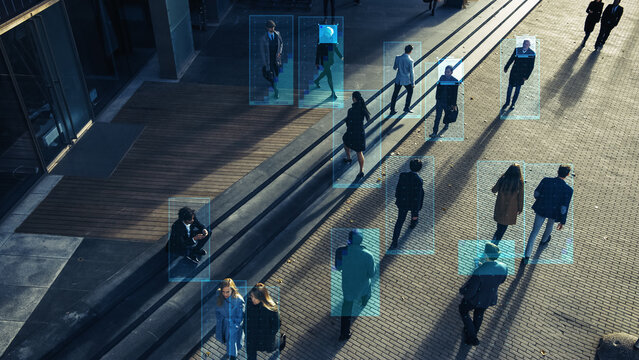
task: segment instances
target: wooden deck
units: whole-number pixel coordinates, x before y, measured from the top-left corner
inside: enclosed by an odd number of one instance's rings
[[[150,242],[156,241],[167,233],[168,197],[208,197],[212,199],[279,150],[328,113],[329,109],[301,109],[291,106],[249,106],[247,88],[188,83],[180,84],[146,82],[138,90],[113,121],[117,122],[142,124],[146,126],[141,135],[109,179],[92,179],[66,176],[19,228],[17,232],[120,239]]]

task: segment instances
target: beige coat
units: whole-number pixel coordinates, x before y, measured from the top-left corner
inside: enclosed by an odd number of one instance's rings
[[[516,223],[518,212],[523,211],[523,202],[524,196],[523,187],[520,187],[519,191],[515,192],[505,191],[500,191],[499,186],[499,180],[492,189],[492,193],[498,193],[494,210],[494,220],[498,223],[504,225],[515,225]]]

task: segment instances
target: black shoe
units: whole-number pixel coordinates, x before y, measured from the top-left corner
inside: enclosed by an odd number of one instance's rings
[[[437,133],[438,132],[434,132],[429,135],[430,138],[434,138],[439,137]]]
[[[320,86],[319,81],[315,80],[313,81],[316,86],[316,88],[320,88]]]
[[[545,241],[540,242],[540,245],[545,245],[549,243],[551,239],[551,235],[549,235],[548,239]]]
[[[346,158],[344,158],[343,161],[344,163],[348,164],[352,163],[352,159]]]
[[[334,93],[333,92],[329,98],[332,100],[336,100],[337,98],[336,94]]]
[[[502,107],[501,109],[504,110],[508,107],[509,103],[505,103]]]
[[[391,109],[389,115],[390,116],[391,116],[397,113],[398,112],[394,109]]]
[[[348,334],[341,334],[339,338],[339,340],[340,342],[345,341],[351,338],[352,334],[353,333],[349,331]]]
[[[416,220],[412,220],[412,218],[409,226],[410,229],[414,229],[417,225],[418,223],[418,219]]]
[[[449,127],[448,124],[445,124],[443,128],[442,127],[442,131],[446,131],[448,128]]]
[[[586,43],[584,40],[581,44],[581,47],[584,48]]]
[[[198,249],[200,250],[197,250],[196,254],[202,256],[203,256],[207,254],[206,250],[202,249]]]
[[[274,97],[275,99],[279,99],[279,91],[276,89],[274,89]]]
[[[362,172],[360,172],[356,177],[356,179],[362,179],[364,177],[364,173]]]
[[[391,251],[392,251],[397,249],[398,245],[397,242],[392,242],[389,248],[387,249]]]
[[[186,259],[191,262],[195,264],[198,264],[199,262],[198,258],[192,255],[188,255],[190,256],[186,256]]]
[[[529,262],[529,257],[524,257],[523,261],[522,259],[522,264],[525,265],[527,265]]]
[[[478,339],[476,337],[475,339],[471,339],[468,343],[470,345],[474,346],[478,346],[480,343]]]
[[[509,111],[511,111],[515,109],[515,105],[514,104],[510,106]]]
[[[413,113],[410,109],[406,108],[402,110],[404,111],[402,112],[407,113]]]

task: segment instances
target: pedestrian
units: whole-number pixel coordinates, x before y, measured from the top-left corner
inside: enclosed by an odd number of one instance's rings
[[[469,280],[461,287],[459,291],[463,296],[463,300],[459,306],[459,310],[464,326],[464,338],[466,344],[476,346],[480,344],[477,336],[482,323],[485,310],[489,307],[497,304],[498,294],[498,288],[505,280],[508,274],[508,268],[502,263],[497,261],[500,254],[498,246],[491,243],[486,243],[484,253],[485,253],[486,261],[474,270]],[[470,311],[473,311],[473,318],[470,317]]]
[[[411,221],[409,226],[411,229],[415,228],[418,222],[419,211],[422,209],[424,196],[423,181],[418,174],[424,164],[418,159],[412,159],[409,164],[410,172],[405,172],[401,173],[397,184],[395,193],[396,201],[395,203],[398,208],[398,217],[394,229],[392,241],[389,250],[397,249],[399,236],[406,217],[409,211],[411,212]]]
[[[215,310],[216,320],[216,339],[225,345],[227,350],[223,359],[235,360],[239,351],[242,347],[244,339],[244,321],[245,303],[236,286],[232,279],[227,278],[222,280],[217,291],[217,297]]]
[[[336,44],[333,43],[319,42],[317,46],[315,63],[318,70],[320,69],[320,64],[322,67],[322,71],[314,81],[316,88],[320,88],[319,81],[326,76],[331,93],[331,99],[333,100],[338,99],[334,90],[332,72],[331,68],[335,62],[335,54],[340,60],[344,61],[344,57],[339,50]],[[321,30],[328,31],[333,31],[332,27],[325,27]]]
[[[279,91],[277,87],[278,78],[282,63],[283,41],[280,32],[275,30],[276,25],[273,20],[268,20],[266,23],[266,31],[265,35],[261,37],[260,44],[260,51],[263,63],[263,75],[270,84],[274,91],[274,96],[277,100],[279,97]]]
[[[521,87],[529,77],[534,68],[535,58],[535,53],[530,47],[530,40],[527,39],[523,41],[522,47],[516,48],[507,62],[504,69],[505,74],[512,63],[512,68],[510,74],[506,97],[506,101],[502,108],[503,111],[510,105],[511,99],[511,95],[514,88],[514,94],[512,98],[512,104],[509,109],[510,111],[514,110],[516,101],[517,101]]]
[[[366,306],[371,296],[371,280],[377,271],[377,266],[375,263],[373,255],[362,245],[363,239],[363,233],[357,229],[349,231],[349,238],[347,246],[343,246],[336,249],[335,256],[335,269],[342,272],[342,283],[343,299],[341,318],[341,324],[339,341],[348,340],[351,336],[350,328],[353,305],[356,300],[360,300],[362,309]]]
[[[331,5],[331,19],[334,23],[335,13],[335,0],[324,0],[323,2],[324,20],[324,24],[326,24],[328,23],[327,16],[327,8],[329,1]]]
[[[178,219],[172,225],[168,244],[168,248],[172,254],[185,256],[187,260],[195,264],[199,262],[198,256],[202,256],[206,255],[206,251],[202,248],[209,238],[210,234],[206,228],[197,218],[194,210],[188,207],[183,207],[178,212]]]
[[[585,35],[581,45],[581,47],[585,47],[586,42],[594,28],[596,24],[600,21],[602,13],[603,8],[603,4],[602,0],[592,0],[589,4],[586,10],[587,14],[588,14],[585,22],[584,29]]]
[[[435,14],[435,9],[437,4],[437,0],[423,0],[424,3],[428,3],[429,5],[429,9],[427,10],[432,10],[431,15],[432,16],[436,15]]]
[[[601,50],[607,39],[612,29],[617,26],[623,13],[623,7],[619,6],[620,0],[614,0],[613,4],[609,4],[605,9],[602,15],[601,20],[600,30],[595,46],[595,50]]]
[[[360,168],[360,172],[357,176],[358,180],[363,177],[364,160],[363,151],[365,151],[366,145],[366,139],[364,127],[364,118],[368,122],[370,119],[370,114],[367,109],[365,101],[359,91],[355,91],[352,95],[352,106],[348,111],[345,121],[347,129],[342,138],[346,154],[345,163],[351,163],[352,161],[350,154],[351,149],[356,152]]]
[[[246,338],[247,354],[248,360],[257,360],[257,351],[273,352],[279,349],[280,351],[285,347],[286,336],[282,334],[278,346],[277,334],[280,328],[280,317],[277,305],[270,295],[266,286],[262,283],[258,283],[251,290],[248,296],[249,300],[246,306]]]
[[[492,243],[498,245],[509,225],[516,225],[517,217],[523,211],[524,191],[524,185],[521,167],[519,164],[513,164],[508,167],[505,173],[501,176],[493,187],[492,192],[497,194],[494,210],[494,219],[497,223],[497,229],[492,239]]]
[[[412,113],[410,106],[415,82],[414,67],[414,61],[410,56],[413,49],[413,45],[407,45],[405,48],[405,53],[401,55],[396,56],[394,62],[393,69],[397,70],[394,87],[390,107],[390,111],[391,115],[396,113],[395,106],[399,92],[402,86],[406,87],[407,95],[405,105],[403,111],[406,113]]]
[[[432,134],[428,135],[432,138],[438,136],[439,125],[441,120],[442,112],[444,112],[444,126],[443,131],[448,130],[448,124],[455,121],[458,114],[457,100],[458,92],[458,80],[453,75],[453,66],[449,65],[445,67],[444,75],[441,75],[438,81],[436,91],[436,103],[435,107],[436,113]]]
[[[523,264],[528,264],[534,242],[545,220],[547,220],[546,227],[541,239],[540,246],[547,244],[551,239],[551,233],[555,222],[559,222],[556,230],[561,230],[565,224],[569,205],[573,194],[573,190],[565,181],[571,170],[570,165],[560,165],[557,177],[553,178],[545,176],[534,191],[535,202],[532,207],[535,212],[535,218],[533,226],[527,242],[524,257]]]

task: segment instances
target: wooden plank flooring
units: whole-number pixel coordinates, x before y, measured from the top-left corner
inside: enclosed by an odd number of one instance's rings
[[[142,124],[146,126],[141,135],[109,179],[92,179],[66,176],[17,230],[19,232],[120,239],[150,242],[156,241],[166,234],[168,226],[168,197],[215,197],[326,115],[330,109],[301,109],[291,106],[249,106],[247,88],[188,83],[180,84],[146,82],[136,93],[115,118],[114,122]]]

